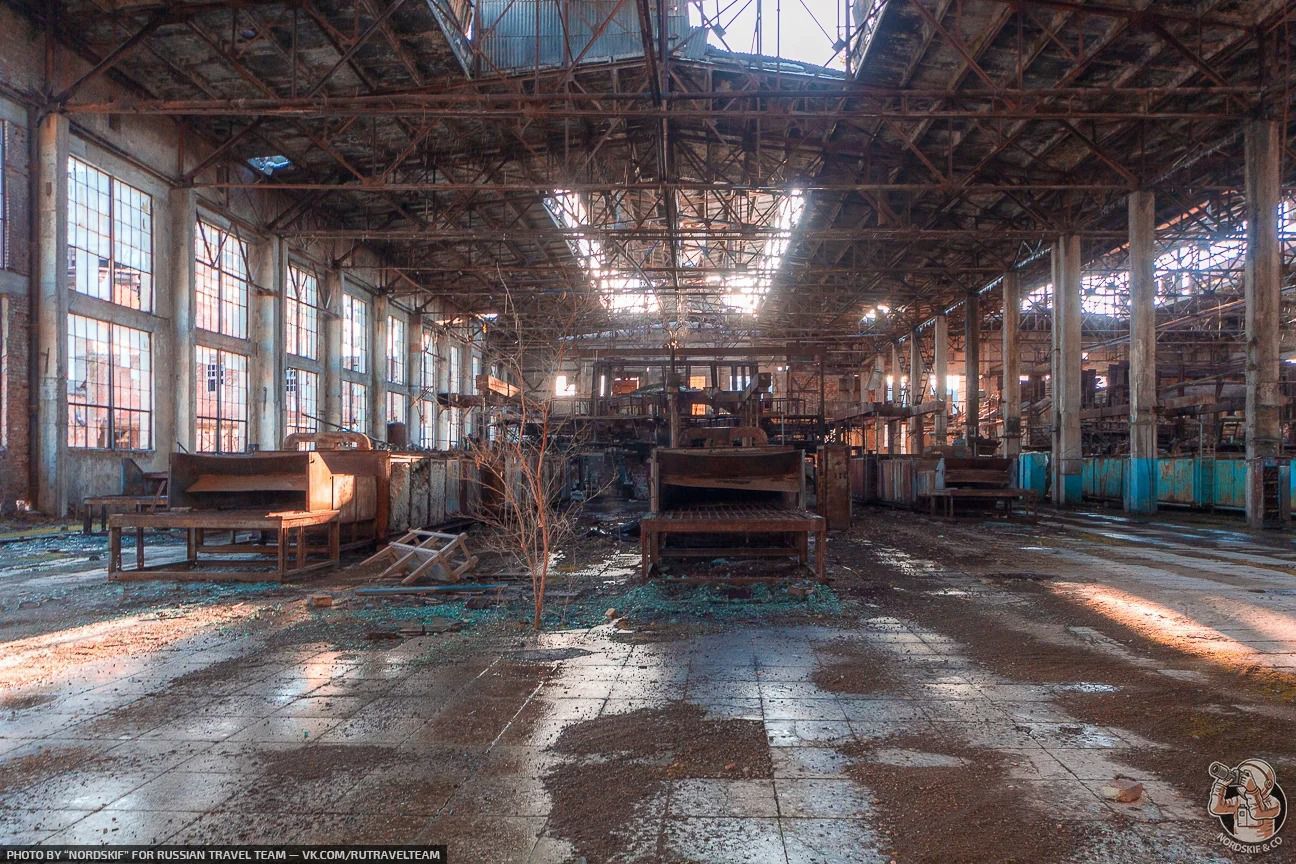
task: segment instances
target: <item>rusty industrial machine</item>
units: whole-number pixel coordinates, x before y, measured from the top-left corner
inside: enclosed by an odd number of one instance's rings
[[[376,450],[368,436],[347,431],[289,434],[282,450],[234,454],[172,454],[168,475],[167,512],[122,513],[109,518],[111,578],[161,578],[230,580],[285,579],[337,564],[341,551],[383,542],[390,534],[438,525],[477,508],[480,495],[472,459],[451,454],[421,454]],[[188,538],[188,553],[183,561],[151,566],[144,565],[144,535],[149,530],[182,530]],[[128,570],[121,565],[121,532],[135,533],[135,567]],[[266,557],[276,559],[272,570],[263,566]]]
[[[239,454],[171,454],[169,477],[169,508],[166,512],[116,514],[109,521],[110,549],[109,577],[117,579],[162,578],[245,581],[282,580],[337,565],[342,547],[367,544],[386,533],[385,484],[376,452],[360,449]],[[186,536],[186,556],[181,562],[145,565],[144,530],[182,530]],[[135,567],[124,569],[121,552],[121,531],[134,531],[136,543]],[[265,567],[266,558],[276,561],[272,570]]]
[[[380,452],[354,449],[291,452],[285,451],[226,455],[173,453],[170,465],[170,510],[186,510],[196,515],[216,511],[256,509],[283,511],[337,511],[344,549],[370,543],[387,533],[386,479]]]
[[[794,448],[764,446],[717,446],[689,448],[657,448],[650,462],[650,513],[641,520],[641,557],[645,577],[658,572],[665,558],[795,557],[803,566],[809,563],[809,537],[815,536],[814,572],[821,581],[825,574],[826,528],[824,517],[807,512],[803,452]]]

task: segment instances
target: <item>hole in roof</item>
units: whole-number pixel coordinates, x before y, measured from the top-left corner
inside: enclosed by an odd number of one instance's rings
[[[707,29],[708,45],[723,51],[777,58],[841,70],[845,68],[845,46],[852,28],[847,16],[855,11],[840,2],[830,3],[819,0],[689,0],[690,24]]]
[[[252,168],[268,176],[272,176],[276,173],[290,167],[293,163],[284,155],[270,155],[248,158],[248,163]]]
[[[723,208],[709,197],[683,195],[677,198],[678,236],[617,240],[607,234],[626,218],[621,206],[605,197],[557,189],[543,202],[556,224],[563,230],[567,245],[607,310],[618,313],[653,313],[660,310],[658,292],[680,289],[697,299],[710,297],[723,311],[756,314],[783,264],[807,201],[803,190],[731,194]],[[737,216],[736,222],[721,224],[712,214],[723,211]],[[668,233],[664,225],[657,230]]]

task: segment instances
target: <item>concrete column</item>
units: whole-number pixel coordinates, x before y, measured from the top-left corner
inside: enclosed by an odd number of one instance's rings
[[[406,370],[406,386],[410,394],[406,401],[405,419],[409,440],[413,444],[419,443],[418,415],[415,411],[415,401],[422,391],[421,383],[422,363],[422,320],[420,315],[414,314],[409,317],[406,326],[407,357]]]
[[[980,400],[979,402],[980,346],[981,341],[979,298],[975,292],[968,292],[965,302],[965,383],[966,396],[965,437],[971,454],[975,454],[976,441],[979,433]]]
[[[873,358],[871,381],[877,386],[869,392],[868,401],[875,403],[881,403],[885,401],[885,360],[882,354],[878,354]],[[869,425],[872,436],[872,451],[880,454],[882,447],[882,425],[876,420]]]
[[[251,297],[251,336],[253,341],[250,438],[258,450],[276,450],[282,446],[283,412],[284,397],[282,299],[285,292],[283,241],[276,236],[252,244],[250,252],[254,288]]]
[[[896,398],[900,385],[900,367],[898,346],[893,342],[890,347],[888,370],[888,374],[892,379],[892,397],[887,400],[888,404],[896,404]],[[894,420],[887,420],[887,451],[891,456],[900,452],[899,429],[899,423]]]
[[[879,354],[874,356],[867,379],[864,401],[869,403],[885,401],[885,361],[883,355]]]
[[[1131,193],[1128,203],[1131,329],[1129,382],[1130,386],[1130,453],[1125,509],[1133,513],[1150,513],[1156,511],[1157,441],[1155,408],[1157,403],[1155,277],[1155,196],[1150,190]]]
[[[918,407],[923,400],[922,386],[923,368],[920,333],[916,328],[910,333],[909,370],[910,383],[908,404],[912,408]],[[909,419],[908,430],[909,452],[913,454],[920,454],[924,453],[923,420],[922,416],[914,416]]]
[[[1266,518],[1277,514],[1267,512],[1262,469],[1275,465],[1281,450],[1280,408],[1282,400],[1279,390],[1281,269],[1278,223],[1282,137],[1278,121],[1258,119],[1247,122],[1245,137],[1245,155],[1247,246],[1245,275],[1246,375],[1246,455],[1248,464],[1246,506],[1248,527],[1263,528]]]
[[[170,266],[173,309],[171,336],[172,365],[169,382],[174,388],[174,435],[178,450],[193,452],[195,445],[195,343],[194,339],[195,249],[197,210],[196,194],[194,188],[177,188],[169,192],[168,208],[171,225]],[[155,369],[155,378],[160,386],[164,379]]]
[[[387,341],[389,304],[387,298],[374,296],[370,302],[371,315],[369,325],[370,350],[369,389],[369,434],[380,440],[386,441],[386,391]]]
[[[1020,321],[1020,289],[1018,273],[1011,271],[1004,274],[1002,282],[1003,301],[1002,346],[1002,365],[1001,412],[1003,419],[1004,456],[1014,460],[1021,451],[1021,402],[1019,337]]]
[[[933,375],[935,380],[934,388],[939,406],[934,418],[933,444],[937,446],[946,445],[948,437],[948,361],[949,347],[948,320],[946,314],[940,314],[935,317],[934,330]]]
[[[67,365],[68,267],[67,244],[67,165],[69,141],[69,124],[66,115],[50,114],[41,120],[37,129],[37,195],[36,256],[37,272],[34,337],[37,387],[36,418],[32,466],[37,509],[48,516],[61,517],[67,514],[66,468],[67,404],[66,391]]]
[[[320,285],[325,308],[323,318],[320,354],[322,366],[321,388],[323,431],[339,428],[342,422],[341,390],[344,278],[341,269],[326,269],[320,272]]]
[[[1078,504],[1082,498],[1082,456],[1080,430],[1081,379],[1081,317],[1080,294],[1081,265],[1079,237],[1066,234],[1053,247],[1053,345],[1051,379],[1052,383],[1053,425],[1051,462],[1053,502],[1060,507]]]

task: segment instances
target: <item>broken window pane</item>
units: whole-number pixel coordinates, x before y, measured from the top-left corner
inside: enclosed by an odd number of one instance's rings
[[[247,380],[248,358],[244,355],[203,346],[196,346],[195,352],[196,394],[196,447],[201,452],[241,452],[247,449]]]
[[[390,423],[395,422],[403,423],[407,421],[405,405],[405,398],[404,394],[389,391],[386,395],[386,422]]]
[[[389,382],[397,384],[404,384],[406,379],[405,373],[407,350],[405,321],[394,316],[389,316],[387,331],[387,358],[386,377]]]
[[[247,244],[232,231],[218,227],[199,219],[195,239],[196,327],[238,338],[248,338],[249,274],[247,256]]]
[[[68,266],[69,286],[74,291],[142,311],[153,310],[151,196],[74,157],[68,160]]]
[[[359,383],[344,380],[342,384],[342,425],[348,430],[367,434],[368,429],[367,420],[367,387]]]
[[[286,353],[313,360],[318,360],[319,296],[317,278],[313,272],[294,266],[288,266],[288,290],[285,303]]]
[[[362,374],[367,372],[368,338],[368,307],[364,299],[348,294],[344,299],[342,368]]]
[[[68,420],[67,443],[69,447],[104,449],[150,449],[152,445],[152,403],[151,336],[147,332],[78,315],[68,317],[68,373],[67,384]]]
[[[318,374],[311,371],[288,367],[285,371],[285,428],[286,434],[302,433],[307,434],[318,431]]]

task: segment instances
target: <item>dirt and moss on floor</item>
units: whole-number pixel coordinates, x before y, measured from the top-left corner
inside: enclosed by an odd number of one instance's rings
[[[586,531],[555,563],[543,636],[532,636],[530,583],[515,578],[504,598],[367,597],[356,592],[375,572],[353,567],[308,584],[107,584],[93,538],[26,541],[29,554],[0,562],[6,608],[0,636],[12,649],[0,695],[4,735],[25,735],[48,719],[73,743],[32,753],[15,746],[0,801],[38,785],[74,792],[86,807],[69,826],[130,817],[129,796],[113,810],[73,786],[87,783],[106,799],[110,785],[165,757],[192,774],[237,776],[219,807],[193,798],[192,824],[149,823],[166,837],[258,839],[272,829],[285,837],[324,836],[325,829],[395,842],[449,840],[463,860],[712,861],[739,850],[751,860],[1046,861],[1213,860],[1204,807],[1208,763],[1265,757],[1286,777],[1296,760],[1296,685],[1280,658],[1296,627],[1284,580],[1296,574],[1296,552],[1273,537],[1249,537],[1221,522],[1149,523],[1047,516],[1038,523],[936,519],[864,509],[851,530],[829,537],[829,584],[801,598],[784,584],[732,587],[638,580],[638,544],[620,531]],[[1095,787],[1120,771],[1148,780],[1148,801],[1125,810],[1103,802]],[[1238,664],[1202,651],[1198,631],[1176,632],[1172,612],[1251,652]],[[487,582],[513,565],[488,559],[472,579]],[[69,695],[64,679],[93,672],[85,694]],[[185,809],[160,793],[144,803]],[[333,597],[332,607],[307,604],[316,592]]]

